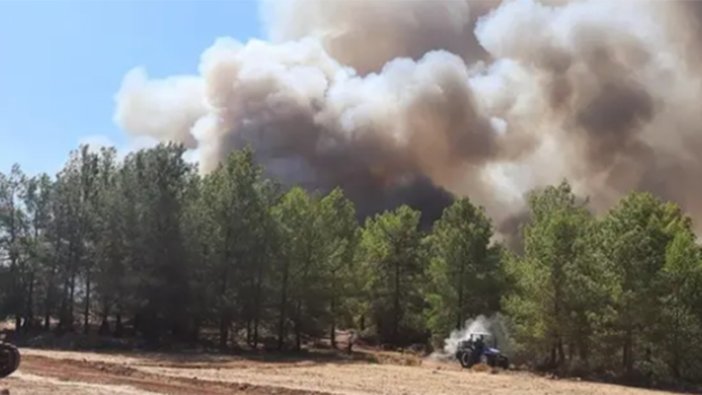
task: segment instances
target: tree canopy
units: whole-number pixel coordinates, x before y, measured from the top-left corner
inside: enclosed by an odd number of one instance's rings
[[[324,191],[282,187],[258,165],[251,149],[236,150],[213,171],[203,175],[183,159],[184,146],[163,144],[119,158],[112,147],[95,151],[84,146],[71,153],[65,166],[57,175],[25,175],[18,165],[0,174],[0,316],[13,320],[17,333],[95,331],[104,336],[141,338],[149,344],[209,341],[219,347],[298,349],[326,337],[335,348],[337,329],[357,329],[365,341],[399,348],[419,343],[440,346],[449,333],[476,316],[498,313],[505,317],[516,362],[562,372],[611,373],[651,384],[666,381],[702,381],[702,253],[690,219],[677,205],[643,192],[631,192],[606,213],[593,214],[586,199],[576,195],[567,181],[530,192],[518,252],[503,245],[484,209],[466,197],[456,199],[430,228],[422,227],[422,212],[402,204],[359,221],[354,204],[339,188]]]

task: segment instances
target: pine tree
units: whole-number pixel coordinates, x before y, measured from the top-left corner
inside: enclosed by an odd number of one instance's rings
[[[504,308],[511,318],[514,326],[515,337],[525,354],[535,356],[539,360],[546,359],[548,366],[555,368],[563,368],[567,361],[566,346],[575,342],[569,324],[572,318],[578,315],[573,297],[588,291],[584,288],[575,288],[579,282],[571,280],[585,273],[581,256],[585,251],[583,244],[591,217],[582,203],[578,202],[569,185],[565,181],[559,185],[530,193],[529,202],[531,219],[524,230],[524,256],[510,258],[506,263],[506,269],[514,289],[505,297]]]
[[[431,309],[429,316],[429,325],[437,340],[441,340],[453,329],[461,329],[467,319],[482,314],[491,314],[499,309],[500,279],[500,246],[491,246],[492,225],[482,209],[473,205],[468,198],[456,201],[444,211],[442,217],[435,223],[431,234],[428,238],[431,259],[430,272],[432,283],[431,290],[427,296]]]
[[[370,274],[370,280],[367,285],[372,318],[378,335],[381,341],[397,346],[421,340],[426,334],[426,329],[422,319],[425,303],[422,293],[425,274],[425,255],[422,250],[421,235],[419,228],[420,212],[403,205],[393,211],[387,211],[367,220],[363,229],[360,245],[362,260]]]
[[[352,202],[345,197],[341,189],[335,188],[319,202],[318,211],[320,218],[321,238],[318,242],[323,250],[321,256],[323,267],[323,280],[327,287],[325,293],[329,303],[328,310],[329,334],[332,347],[336,348],[336,330],[338,321],[344,317],[348,322],[353,314],[351,310],[353,294],[353,286],[358,272],[354,257],[360,235],[360,231],[356,218],[356,213]]]

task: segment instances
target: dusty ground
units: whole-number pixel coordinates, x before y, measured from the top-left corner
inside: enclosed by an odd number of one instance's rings
[[[383,357],[384,363],[332,359],[320,360],[267,360],[263,358],[252,358],[213,356],[169,356],[154,354],[108,354],[25,349],[21,349],[23,359],[19,370],[0,382],[1,388],[8,388],[11,394],[47,394],[57,395],[120,394],[273,394],[286,395],[309,394],[386,394],[390,395],[463,394],[497,395],[574,394],[626,395],[631,394],[661,394],[665,393],[600,384],[561,380],[551,380],[524,373],[510,372],[493,373],[462,370],[451,364],[414,360],[419,366],[403,366],[396,363],[409,360],[389,354]]]

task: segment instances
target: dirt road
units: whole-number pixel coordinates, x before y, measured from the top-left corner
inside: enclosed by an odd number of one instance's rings
[[[290,395],[305,394],[333,394],[354,395],[359,394],[415,395],[434,394],[527,395],[596,394],[607,395],[660,394],[665,393],[600,384],[561,380],[551,380],[524,373],[484,373],[460,370],[453,365],[425,362],[418,366],[401,366],[391,362],[382,364],[355,361],[327,360],[278,361],[217,356],[168,356],[156,354],[108,354],[22,349],[22,364],[19,371],[0,382],[13,395],[25,394],[80,395],[105,394],[245,394],[249,395],[266,394]]]

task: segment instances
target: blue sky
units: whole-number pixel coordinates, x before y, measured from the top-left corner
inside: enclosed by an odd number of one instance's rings
[[[124,143],[124,135],[113,122],[114,97],[126,72],[136,66],[144,66],[151,77],[196,73],[199,55],[218,37],[230,36],[243,41],[262,36],[257,3],[251,0],[210,0],[192,1],[182,0],[42,1],[0,0],[0,171],[7,171],[13,163],[20,163],[25,171],[31,173],[42,171],[53,173],[63,165],[70,150],[76,148],[81,140],[89,136],[102,135],[119,144]]]

